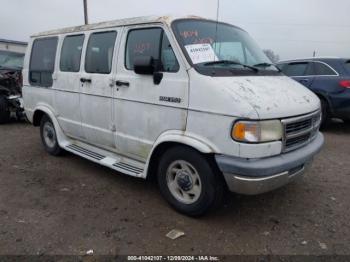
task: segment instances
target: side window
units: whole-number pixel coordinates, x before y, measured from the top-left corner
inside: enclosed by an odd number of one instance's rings
[[[112,64],[113,54],[117,32],[113,31],[109,32],[102,32],[94,33],[90,36],[88,44],[86,53],[85,70],[86,72],[91,73],[108,74],[111,72]]]
[[[336,73],[328,66],[322,63],[316,62],[314,64],[315,70],[315,74],[318,75],[330,76],[331,75],[336,75]]]
[[[167,72],[177,72],[179,69],[179,65],[174,52],[172,48],[168,38],[164,32],[163,33],[162,43],[161,52],[161,57],[162,71]]]
[[[65,37],[62,48],[61,52],[60,65],[60,70],[64,72],[78,72],[80,69],[81,56],[83,45],[84,39],[84,35],[76,35],[72,36],[69,36]]]
[[[160,70],[166,72],[177,72],[179,69],[179,65],[169,41],[164,32],[161,28],[149,28],[147,29],[139,29],[131,30],[128,35],[126,48],[125,63],[126,68],[130,70],[134,70],[134,61],[136,57],[141,56],[151,56],[156,62],[160,62]]]
[[[287,66],[284,66],[283,69],[282,69],[285,74],[289,76],[302,76],[306,75],[306,74],[308,67],[309,63],[305,62],[300,62],[296,63],[291,63]]]
[[[128,35],[126,49],[126,58],[125,64],[127,69],[132,70],[134,69],[134,61],[136,57],[141,56],[152,56],[155,60],[159,60],[159,53],[160,43],[162,32],[162,28],[154,28],[150,29],[138,29],[130,31]]]
[[[281,64],[276,64],[277,67],[284,73],[285,70],[288,64],[284,63],[279,63]]]
[[[30,64],[29,69],[29,80],[31,85],[45,87],[51,87],[53,82],[52,75],[54,71],[56,53],[58,37],[50,37],[48,38],[36,39],[33,43],[31,54]]]

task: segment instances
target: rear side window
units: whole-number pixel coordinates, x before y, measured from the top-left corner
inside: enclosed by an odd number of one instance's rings
[[[113,31],[109,32],[105,32],[93,33],[90,37],[88,44],[86,53],[85,70],[86,72],[91,73],[108,74],[111,72],[113,55],[115,43],[117,32]]]
[[[53,81],[52,76],[54,69],[56,53],[58,37],[51,37],[49,38],[36,39],[33,43],[30,62],[29,71],[29,80],[31,85],[44,87],[48,87],[52,86]]]
[[[282,69],[285,74],[289,76],[302,76],[307,75],[308,67],[309,67],[309,63],[305,62],[301,62],[303,63],[292,63],[288,65],[283,67],[283,69]]]
[[[73,36],[69,36],[65,37],[62,48],[61,52],[60,65],[60,70],[64,72],[77,72],[80,70],[80,66],[81,56],[83,45],[84,39],[84,35],[75,35]]]
[[[179,65],[170,43],[169,40],[164,32],[161,28],[149,28],[145,29],[141,29],[131,30],[128,35],[126,50],[125,63],[126,68],[130,70],[134,70],[134,61],[136,57],[143,56],[150,56],[157,62],[159,66],[159,70],[165,72],[177,72],[179,69]]]
[[[336,75],[336,73],[328,66],[322,63],[316,62],[315,64],[314,62],[315,73],[316,75],[320,75],[327,76]]]

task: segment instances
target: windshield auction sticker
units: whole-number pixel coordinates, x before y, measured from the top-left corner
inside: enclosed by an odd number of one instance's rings
[[[191,59],[193,64],[197,64],[202,63],[214,61],[218,60],[217,56],[216,56],[214,51],[211,45],[209,44],[194,44],[190,45],[186,45],[185,47]]]

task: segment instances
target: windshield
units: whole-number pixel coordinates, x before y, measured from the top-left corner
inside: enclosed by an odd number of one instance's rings
[[[5,51],[0,51],[0,69],[16,69],[14,70],[22,69],[23,67],[24,54],[17,53],[13,52]]]
[[[205,74],[209,71],[215,74],[221,71],[228,71],[231,76],[234,73],[257,74],[257,72],[268,71],[276,73],[278,70],[267,57],[247,33],[241,29],[224,23],[217,23],[213,21],[199,20],[179,20],[174,22],[173,27],[177,38],[190,64],[194,66],[199,72]],[[251,70],[256,68],[259,70]]]

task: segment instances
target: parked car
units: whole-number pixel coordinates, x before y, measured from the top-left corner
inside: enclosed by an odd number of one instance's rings
[[[146,17],[128,19],[39,33],[31,38],[25,59],[23,96],[27,117],[35,126],[39,126],[43,145],[49,154],[58,155],[65,150],[125,174],[142,178],[156,176],[162,194],[169,203],[180,212],[194,216],[202,214],[220,203],[226,188],[240,194],[260,194],[280,187],[300,177],[323,145],[323,135],[319,132],[320,116],[320,101],[311,91],[282,74],[268,59],[244,30],[228,24],[199,18]]]
[[[286,75],[291,77],[311,90],[320,98],[322,105],[322,124],[326,125],[332,117],[341,119],[346,122],[350,122],[350,59],[334,58],[312,58],[310,59],[301,59],[279,62],[277,65]]]
[[[18,118],[22,118],[24,110],[22,100],[22,73],[21,71],[23,66],[24,54],[8,51],[4,51],[0,50],[0,125],[9,121],[12,115]]]

